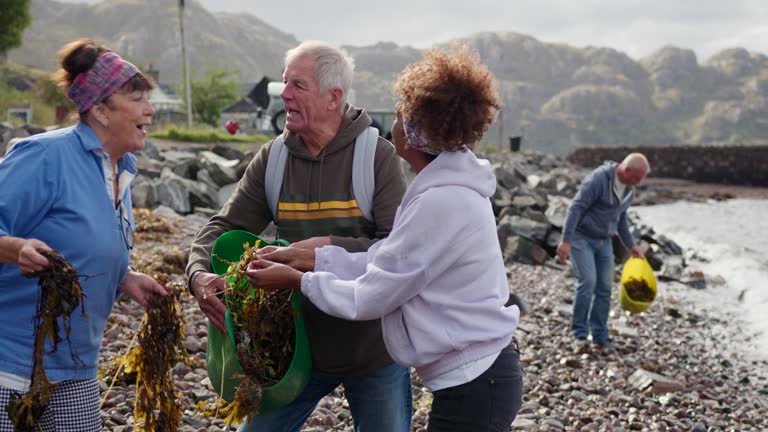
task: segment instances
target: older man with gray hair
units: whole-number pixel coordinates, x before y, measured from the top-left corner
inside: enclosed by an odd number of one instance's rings
[[[646,157],[640,153],[631,153],[618,165],[614,162],[607,162],[590,173],[583,181],[568,210],[561,241],[557,249],[557,256],[564,261],[570,256],[577,282],[577,290],[573,305],[573,315],[571,328],[580,352],[587,347],[587,339],[591,330],[593,342],[606,352],[615,352],[616,348],[609,336],[607,324],[609,312],[614,266],[612,236],[618,233],[621,240],[634,257],[641,257],[644,253],[635,243],[630,232],[626,212],[634,198],[634,187],[643,181],[651,169]]]
[[[238,229],[259,233],[273,220],[277,226],[278,237],[292,242],[294,247],[314,248],[332,244],[353,252],[364,251],[377,240],[389,235],[395,214],[406,188],[401,164],[393,146],[370,128],[371,120],[364,110],[349,105],[346,101],[351,85],[354,66],[351,58],[344,52],[324,42],[307,41],[286,53],[282,97],[287,115],[284,133],[262,147],[249,165],[232,196],[219,213],[204,226],[194,239],[187,268],[191,290],[202,310],[215,326],[224,332],[225,305],[215,296],[204,296],[224,289],[224,282],[210,270],[210,252],[215,240],[226,231]],[[298,431],[323,397],[342,383],[357,431],[371,432],[409,431],[412,412],[412,406],[409,370],[393,362],[384,344],[380,320],[354,322],[332,317],[322,312],[306,299],[302,300],[313,360],[313,369],[309,384],[295,401],[280,409],[251,418],[239,431]],[[364,205],[360,190],[353,190],[357,175],[352,172],[360,145],[371,149],[371,165],[364,170],[371,175],[370,205]],[[275,177],[267,166],[276,164],[273,153],[284,152],[282,181],[274,188],[269,184]],[[276,192],[275,203],[270,197],[270,189]]]

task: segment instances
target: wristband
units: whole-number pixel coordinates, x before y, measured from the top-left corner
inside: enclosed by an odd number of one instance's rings
[[[203,270],[197,269],[199,270],[196,270],[190,275],[188,285],[188,290],[190,294],[194,297],[195,297],[195,291],[194,293],[193,283],[196,277],[199,273],[204,272],[204,270]]]

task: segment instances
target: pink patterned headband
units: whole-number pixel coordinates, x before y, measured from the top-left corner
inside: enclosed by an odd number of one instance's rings
[[[437,155],[445,151],[449,152],[460,151],[466,151],[468,148],[464,145],[453,148],[446,148],[428,140],[424,136],[418,132],[414,121],[405,119],[404,121],[407,144],[412,147],[425,153],[433,155]]]
[[[136,75],[140,73],[139,69],[131,63],[123,59],[117,54],[113,52],[106,52],[98,56],[94,64],[88,71],[78,74],[68,90],[68,96],[76,105],[80,114],[92,108],[95,104],[101,102],[118,91],[125,83]]]

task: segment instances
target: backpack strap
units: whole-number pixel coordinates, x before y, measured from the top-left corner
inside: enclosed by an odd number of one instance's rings
[[[265,176],[265,191],[267,203],[273,215],[273,220],[277,221],[277,207],[280,193],[282,186],[285,169],[288,153],[288,151],[284,143],[282,134],[274,139],[269,153]]]
[[[377,129],[369,127],[357,137],[355,144],[353,160],[352,181],[353,193],[358,206],[367,220],[373,222],[373,200],[375,192],[375,177],[374,162],[379,134]]]

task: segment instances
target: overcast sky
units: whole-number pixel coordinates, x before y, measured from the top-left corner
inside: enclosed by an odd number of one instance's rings
[[[367,45],[382,41],[423,48],[438,42],[482,31],[510,31],[530,35],[542,41],[561,43],[581,47],[590,45],[615,48],[637,59],[648,55],[665,45],[694,49],[701,63],[720,49],[738,46],[768,55],[768,0],[369,0],[365,1],[333,0],[256,1],[252,0],[199,0],[209,10],[252,14],[300,40],[321,39],[339,45]],[[64,0],[95,3],[100,0]],[[150,2],[176,0],[146,0]]]

